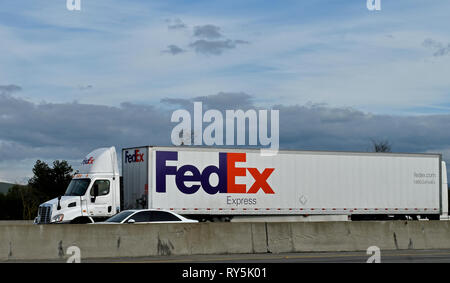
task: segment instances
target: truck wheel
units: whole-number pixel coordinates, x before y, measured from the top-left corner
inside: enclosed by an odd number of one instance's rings
[[[71,224],[83,224],[94,223],[90,218],[86,217],[78,217],[71,221]]]

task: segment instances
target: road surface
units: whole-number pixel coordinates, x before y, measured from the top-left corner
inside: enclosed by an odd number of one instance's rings
[[[92,263],[100,262],[103,263],[365,263],[372,256],[362,252],[319,252],[315,253],[308,253],[262,254],[240,254],[218,255],[205,255],[173,256],[143,257],[133,258],[83,259],[81,254],[81,262]],[[394,251],[380,251],[380,263],[450,263],[450,250],[398,250]],[[66,258],[61,260],[21,261],[9,261],[12,262],[65,262]]]

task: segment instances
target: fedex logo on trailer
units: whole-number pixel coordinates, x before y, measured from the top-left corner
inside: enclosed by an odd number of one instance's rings
[[[273,172],[275,168],[266,168],[261,172],[256,168],[236,167],[236,162],[246,162],[246,153],[219,153],[219,166],[208,166],[201,171],[193,165],[184,165],[179,168],[176,166],[168,166],[167,161],[178,161],[178,152],[174,151],[156,151],[156,192],[161,193],[166,193],[166,176],[170,175],[174,175],[177,188],[184,194],[194,194],[202,187],[205,192],[212,195],[219,193],[254,194],[261,190],[267,194],[274,194],[274,192],[267,182],[268,179]],[[235,179],[238,176],[246,176],[247,171],[251,174],[254,179],[253,185],[247,190],[246,184],[236,184]],[[219,180],[216,186],[211,185],[209,179],[212,174],[217,174]],[[186,182],[194,182],[197,184],[186,185]]]
[[[127,151],[125,151],[125,163],[137,163],[144,162],[144,153],[140,153],[140,150],[136,149],[135,151],[134,149],[134,154],[129,154],[129,152]]]

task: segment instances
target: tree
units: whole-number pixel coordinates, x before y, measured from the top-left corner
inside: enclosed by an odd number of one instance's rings
[[[30,216],[30,211],[33,211],[32,206],[35,206],[33,201],[28,201],[25,196],[31,194],[30,188],[27,186],[19,185],[15,185],[10,188],[6,194],[0,194],[0,219],[8,220],[29,219],[33,219],[36,215]],[[37,205],[36,208],[37,211]]]
[[[47,200],[54,198],[58,196],[63,195],[72,178],[73,168],[65,161],[57,161],[59,160],[53,162],[53,168],[50,168],[50,166],[44,162],[37,160],[37,161],[33,169],[34,176],[30,179],[28,184],[32,188],[36,198],[40,203]]]
[[[54,161],[51,167],[44,162],[37,160],[33,169],[34,176],[29,180],[28,185],[15,185],[9,189],[8,194],[0,194],[0,219],[11,220],[17,220],[21,219],[30,220],[36,217],[38,208],[41,203],[54,198],[58,196],[63,195],[72,178],[73,170],[71,166],[65,161]]]
[[[373,152],[391,152],[392,148],[390,142],[386,140],[379,141],[375,140],[372,140],[372,148]]]
[[[26,220],[30,220],[35,218],[36,217],[38,208],[40,204],[39,200],[36,196],[35,191],[29,186],[23,186],[17,185],[16,189],[21,201],[22,205],[22,218]]]

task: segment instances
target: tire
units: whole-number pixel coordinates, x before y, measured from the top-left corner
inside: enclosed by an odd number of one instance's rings
[[[86,217],[78,217],[71,221],[71,224],[83,224],[94,223],[90,218]]]

